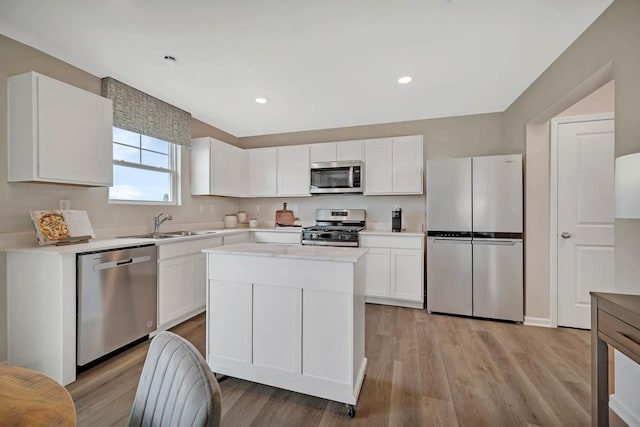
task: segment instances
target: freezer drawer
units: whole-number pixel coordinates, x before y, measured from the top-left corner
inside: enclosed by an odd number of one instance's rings
[[[472,315],[472,245],[470,239],[429,238],[427,244],[427,309],[431,312],[436,312],[465,315]]]
[[[523,321],[523,246],[522,241],[504,240],[493,240],[481,241],[473,240],[473,316],[480,317],[516,321]]]

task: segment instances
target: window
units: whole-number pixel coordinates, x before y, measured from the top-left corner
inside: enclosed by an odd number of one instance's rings
[[[176,205],[180,204],[179,191],[179,147],[166,141],[113,127],[113,185],[109,190],[109,201],[113,202],[155,204],[169,204]]]

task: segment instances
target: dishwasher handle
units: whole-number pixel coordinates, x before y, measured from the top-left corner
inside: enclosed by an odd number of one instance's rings
[[[93,271],[99,271],[108,269],[115,268],[122,266],[126,266],[150,261],[152,257],[148,256],[134,257],[130,258],[121,260],[97,264],[93,266]]]

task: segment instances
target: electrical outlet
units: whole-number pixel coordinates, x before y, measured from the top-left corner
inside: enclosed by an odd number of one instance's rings
[[[202,215],[203,212],[204,214],[205,208],[204,204],[200,203],[202,204],[199,204],[199,211]]]
[[[67,210],[71,209],[71,201],[69,200],[59,200],[59,209],[62,210]]]
[[[298,206],[299,205],[296,204],[292,205],[291,209],[293,212],[297,212],[298,208]]]
[[[260,205],[255,205],[255,213],[259,213],[261,208]]]
[[[210,213],[215,213],[216,209],[215,203],[214,205],[213,203],[209,205],[209,209]]]

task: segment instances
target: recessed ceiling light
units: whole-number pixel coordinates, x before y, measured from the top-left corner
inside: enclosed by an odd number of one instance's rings
[[[269,101],[268,100],[267,98],[259,97],[255,99],[255,102],[261,104],[265,104]]]
[[[165,55],[164,58],[167,62],[171,63],[175,63],[177,61],[176,57],[169,55]]]
[[[411,82],[412,81],[412,77],[408,76],[404,76],[402,77],[401,77],[397,80],[399,84],[406,84]]]

